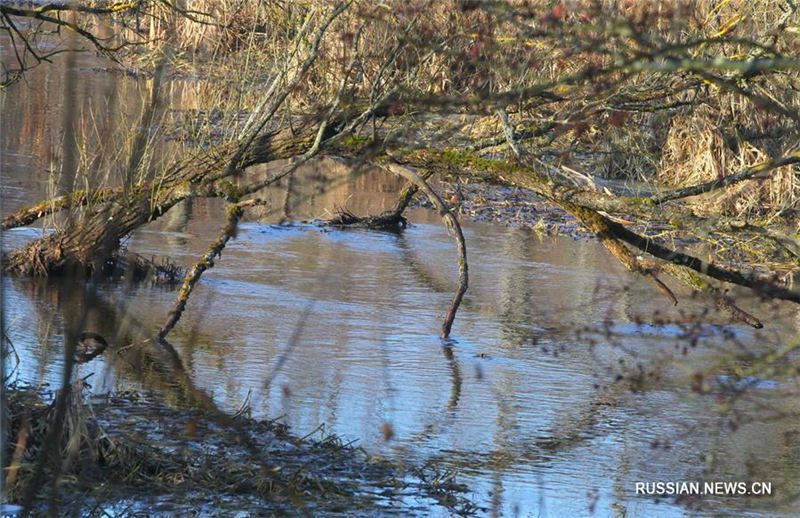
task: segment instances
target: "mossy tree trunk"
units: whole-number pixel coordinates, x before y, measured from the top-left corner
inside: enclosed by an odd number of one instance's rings
[[[74,212],[71,224],[8,254],[4,259],[3,267],[8,272],[20,274],[45,276],[65,272],[90,272],[102,269],[106,260],[119,246],[120,240],[141,226],[160,217],[180,201],[196,196],[219,197],[236,201],[241,194],[229,177],[242,169],[258,163],[294,157],[310,147],[316,135],[316,127],[308,125],[293,131],[287,129],[258,140],[242,158],[240,168],[226,176],[226,168],[240,148],[237,142],[226,144],[208,151],[201,152],[175,163],[156,179],[135,186],[126,192],[122,189],[107,189],[93,194],[75,193],[22,210],[3,221],[7,228],[29,223],[46,212],[68,209]]]

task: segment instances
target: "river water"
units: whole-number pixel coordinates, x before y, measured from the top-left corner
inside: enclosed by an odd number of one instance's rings
[[[292,179],[264,192],[269,204],[248,216],[214,268],[204,275],[171,339],[194,383],[231,413],[246,403],[253,418],[281,418],[301,437],[319,428],[362,446],[369,454],[418,465],[430,462],[454,473],[486,516],[682,516],[686,514],[794,515],[800,462],[800,425],[796,382],[789,379],[754,379],[731,413],[716,386],[729,380],[716,366],[732,349],[761,352],[796,339],[796,310],[745,299],[741,303],[769,323],[761,334],[702,309],[710,304],[675,287],[682,304],[673,309],[652,286],[629,275],[596,241],[540,236],[528,229],[465,223],[471,284],[455,322],[452,340],[443,341],[437,336],[457,279],[455,244],[434,213],[418,208],[409,213],[411,225],[400,233],[326,229],[307,222],[345,206],[357,214],[377,213],[392,205],[401,183],[379,170],[351,168],[330,157],[306,166]],[[4,326],[20,360],[12,376],[19,382],[58,385],[61,374],[63,319],[70,305],[81,304],[87,315],[85,329],[120,338],[122,329],[152,336],[163,323],[177,293],[172,287],[34,281],[2,278]],[[53,193],[52,164],[57,163],[64,129],[63,61],[39,68],[2,94],[2,198],[4,215]],[[127,240],[126,247],[147,257],[168,258],[186,268],[199,258],[222,227],[224,208],[218,201],[200,200],[177,207]],[[80,79],[72,101],[87,143],[103,140],[97,124],[116,130],[139,111],[149,82],[91,70],[98,64],[93,57],[81,57],[75,65]],[[766,498],[711,496],[680,498],[636,495],[636,483],[683,481],[770,481],[777,496]],[[96,393],[158,387],[154,379],[108,358],[108,354],[78,368]],[[199,109],[199,82],[177,81],[168,88],[172,108]],[[5,232],[2,245],[8,250],[42,234],[41,226]],[[631,390],[614,383],[619,377],[642,381]],[[696,373],[702,371],[709,386],[698,390]],[[249,173],[261,176],[276,166],[267,164]]]

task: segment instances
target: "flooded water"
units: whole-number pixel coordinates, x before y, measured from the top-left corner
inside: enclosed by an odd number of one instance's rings
[[[303,221],[329,216],[339,205],[363,215],[391,207],[401,183],[378,170],[355,170],[326,157],[263,194],[271,203],[248,216],[214,268],[204,274],[181,321],[169,337],[195,385],[231,413],[246,403],[253,418],[281,418],[301,437],[319,428],[360,444],[370,454],[418,465],[432,462],[455,474],[484,514],[502,516],[682,516],[694,509],[700,514],[794,515],[800,462],[797,386],[782,378],[754,380],[732,414],[715,394],[714,383],[725,384],[723,375],[710,380],[710,389],[692,390],[696,371],[714,372],[715,361],[734,347],[757,352],[795,340],[795,312],[786,306],[768,307],[747,299],[742,303],[769,323],[767,333],[756,333],[714,313],[691,319],[708,304],[675,287],[682,304],[674,310],[652,286],[629,275],[596,241],[537,236],[531,230],[465,223],[471,283],[449,341],[437,337],[457,279],[455,244],[434,213],[418,208],[409,213],[411,225],[400,233],[326,229]],[[170,287],[34,281],[3,277],[4,325],[20,359],[13,376],[20,382],[59,384],[63,321],[78,308],[86,310],[85,330],[117,338],[109,353],[79,368],[97,394],[130,389],[158,389],[171,396],[170,380],[117,360],[114,353],[130,335],[153,336],[164,322],[177,293]],[[51,193],[50,164],[57,159],[61,129],[58,62],[2,93],[2,191],[4,215]],[[132,251],[189,266],[205,251],[222,227],[224,208],[219,201],[200,200],[179,206],[131,237],[125,245]],[[772,483],[776,498],[711,496],[677,498],[636,495],[637,482],[736,481]],[[119,108],[135,114],[145,83],[87,69],[91,63],[81,63],[80,114],[100,110],[111,99],[134,99]],[[42,233],[41,228],[6,231],[3,246],[8,250]],[[618,377],[643,380],[636,390],[617,387]],[[176,99],[192,98],[190,83],[172,92]],[[676,318],[694,324],[659,324]],[[270,165],[249,173],[265,175]]]

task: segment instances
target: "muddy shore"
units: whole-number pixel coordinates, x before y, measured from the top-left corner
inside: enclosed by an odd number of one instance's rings
[[[479,511],[466,497],[467,488],[457,482],[455,474],[438,472],[435,466],[406,466],[368,455],[365,451],[326,432],[324,426],[301,438],[278,420],[255,420],[246,416],[246,407],[234,418],[203,410],[173,408],[154,394],[129,391],[101,397],[71,396],[60,453],[65,468],[54,484],[46,484],[34,509],[45,513],[54,503],[59,515],[101,516],[122,514],[193,515],[302,513],[319,517],[356,513],[360,516],[415,515],[437,507],[449,513],[468,515]],[[55,405],[44,400],[56,396],[19,388],[9,394],[9,454],[15,474],[8,490],[9,502],[19,504],[24,484],[31,478]],[[13,450],[23,436],[24,445],[21,456]],[[17,505],[3,508],[11,512]]]

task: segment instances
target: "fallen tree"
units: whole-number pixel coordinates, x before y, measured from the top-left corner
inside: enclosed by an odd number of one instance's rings
[[[461,281],[441,334],[446,337],[466,286],[466,250],[453,214],[423,178],[432,174],[479,175],[482,180],[524,187],[575,217],[629,270],[646,278],[674,305],[679,300],[659,275],[674,277],[714,296],[716,303],[738,319],[758,328],[762,322],[737,307],[723,289],[704,279],[743,286],[764,297],[800,302],[800,294],[770,280],[767,274],[745,263],[722,265],[702,260],[617,221],[631,219],[641,227],[658,221],[693,239],[725,227],[729,233],[776,241],[773,231],[757,233],[764,225],[731,225],[731,219],[681,202],[687,197],[725,191],[746,182],[763,181],[800,163],[800,153],[792,147],[716,179],[644,196],[598,189],[590,177],[547,157],[576,154],[571,149],[593,126],[604,120],[613,131],[635,116],[664,112],[679,113],[721,95],[747,103],[781,123],[798,118],[794,99],[765,92],[764,81],[793,77],[800,63],[784,55],[780,36],[795,15],[794,8],[775,21],[765,41],[727,34],[672,42],[659,27],[647,28],[645,20],[682,25],[701,35],[708,28],[652,11],[615,12],[609,21],[599,21],[608,9],[600,3],[587,2],[583,12],[571,12],[560,3],[539,20],[523,10],[467,9],[459,20],[466,27],[511,31],[519,41],[559,43],[561,55],[547,57],[558,65],[568,57],[580,62],[541,80],[517,84],[511,75],[523,64],[506,60],[497,41],[479,34],[463,54],[449,54],[445,49],[465,44],[464,33],[456,30],[445,44],[416,36],[413,31],[427,32],[442,22],[423,10],[410,9],[401,24],[355,1],[309,10],[291,40],[286,40],[287,55],[234,139],[191,153],[160,170],[133,178],[142,146],[134,146],[123,185],[66,193],[4,217],[3,229],[30,224],[47,215],[67,211],[67,224],[3,257],[4,270],[20,275],[93,274],[107,270],[124,236],[165,214],[180,201],[195,197],[218,197],[230,202],[233,220],[186,280],[173,312],[159,335],[163,338],[176,323],[194,285],[224,247],[244,209],[256,203],[252,197],[321,152],[378,164],[411,181],[392,212],[363,218],[343,212],[330,225],[402,226],[404,209],[419,190],[425,191],[445,220],[456,226]],[[302,120],[278,117],[329,61],[334,30],[342,42],[341,75]],[[496,135],[476,139],[461,127],[448,123],[433,132],[413,123],[412,113],[445,117],[449,113],[468,114],[485,127],[497,128]],[[452,86],[424,95],[419,90],[420,76],[434,80],[433,63],[443,59],[450,64]],[[241,172],[250,166],[282,159],[290,161],[280,173],[259,181],[241,182]],[[391,33],[373,54],[361,35],[376,32],[376,26]],[[169,30],[155,76],[160,77],[171,46],[178,46]],[[724,58],[720,52],[728,45],[751,52],[746,58]],[[505,81],[506,89],[474,85],[475,79]],[[147,121],[152,119],[159,98],[154,91]],[[414,130],[425,135],[422,142],[408,140]],[[35,16],[26,12],[4,11],[5,16]],[[441,146],[444,140],[459,140],[460,146]],[[776,139],[784,141],[794,136],[790,130]],[[743,136],[735,146],[752,145]],[[702,92],[712,84],[718,92]],[[575,175],[588,179],[582,186]]]
[[[52,25],[74,31],[69,47],[79,41],[153,79],[148,103],[127,139],[131,144],[107,176],[112,180],[75,189],[75,182],[62,181],[53,197],[3,217],[3,231],[47,220],[48,234],[4,255],[3,271],[22,276],[105,275],[126,262],[119,245],[128,235],[193,197],[226,200],[228,213],[217,237],[188,272],[162,327],[109,347],[158,355],[166,391],[178,381],[183,399],[213,415],[215,424],[236,428],[207,394],[195,387],[167,336],[179,322],[203,273],[214,266],[249,208],[260,204],[260,192],[322,153],[377,166],[408,181],[393,209],[378,215],[356,215],[344,210],[325,225],[402,229],[406,208],[422,193],[456,235],[459,279],[442,324],[441,337],[448,338],[468,285],[467,246],[452,204],[431,179],[458,184],[464,179],[521,187],[572,216],[630,271],[650,282],[669,304],[681,303],[669,279],[688,285],[734,319],[759,329],[765,323],[738,306],[728,287],[742,286],[764,299],[800,303],[800,294],[777,279],[800,266],[796,244],[785,227],[795,224],[800,196],[798,136],[800,67],[791,28],[798,25],[797,5],[773,0],[760,16],[725,1],[710,5],[601,2],[406,2],[394,5],[357,1],[312,3],[285,9],[262,2],[239,3],[240,17],[216,24],[211,14],[180,10],[180,2],[141,1],[100,9],[53,3],[29,10],[0,6],[6,29],[19,50],[16,67],[5,71],[1,86],[9,86],[31,67],[57,54],[38,50]],[[161,90],[175,72],[169,65],[189,53],[208,68],[220,68],[219,91],[201,113],[210,128],[221,125],[210,114],[228,112],[231,132],[192,143],[160,167],[150,159],[149,145],[167,135],[158,124],[165,110]],[[31,473],[24,500],[29,509],[43,484],[48,463],[58,472],[62,430],[70,421],[72,367],[84,358],[79,351],[84,318],[69,309],[62,318],[67,324],[63,388],[48,414],[44,442],[50,444]],[[194,23],[221,31],[210,59],[185,38]],[[76,138],[64,138],[64,177],[77,178],[82,163]],[[119,39],[150,49],[152,65],[130,64]],[[445,342],[453,379],[449,408],[458,403],[462,376],[450,342]],[[276,174],[254,180],[244,173],[250,166],[284,160]],[[713,260],[687,252],[687,245],[711,244],[724,241]],[[114,29],[108,39],[98,38],[86,17],[103,17]],[[642,191],[602,182],[612,176],[648,181]],[[243,429],[235,436],[254,457],[258,449]],[[141,16],[150,22],[147,37],[136,30]],[[770,355],[769,369],[794,348]],[[227,473],[224,483],[239,484],[241,473]]]

